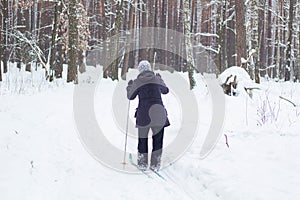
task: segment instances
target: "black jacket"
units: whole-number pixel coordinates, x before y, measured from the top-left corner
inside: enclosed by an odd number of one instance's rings
[[[128,83],[127,90],[127,95],[128,99],[133,100],[138,96],[139,100],[139,104],[135,114],[136,120],[136,127],[165,127],[170,125],[169,121],[167,117],[167,112],[164,106],[161,98],[161,94],[167,94],[169,91],[168,87],[167,87],[159,74],[155,74],[151,71],[145,71],[138,75],[137,79]]]

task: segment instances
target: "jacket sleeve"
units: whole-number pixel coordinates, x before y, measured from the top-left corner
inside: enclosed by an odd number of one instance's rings
[[[169,90],[167,86],[165,85],[163,86],[162,84],[160,88],[162,94],[166,94],[169,93]]]
[[[160,90],[162,94],[166,94],[169,93],[169,89],[168,88],[164,82],[159,74],[156,75],[156,76],[160,86]]]
[[[130,101],[131,100],[135,99],[138,93],[138,87],[137,89],[136,84],[134,81],[132,84],[128,84],[127,89],[126,87],[127,91],[127,97]]]

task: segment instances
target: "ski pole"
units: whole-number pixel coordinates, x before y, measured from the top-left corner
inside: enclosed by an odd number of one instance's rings
[[[128,130],[129,118],[130,103],[130,101],[129,99],[128,104],[127,117],[126,124],[126,128],[125,143],[124,150],[123,165],[127,164],[126,163],[126,160],[127,146]]]

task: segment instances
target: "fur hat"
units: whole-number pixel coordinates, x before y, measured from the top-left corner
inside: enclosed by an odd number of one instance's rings
[[[138,66],[139,73],[141,73],[145,71],[153,71],[151,70],[151,66],[149,62],[150,61],[144,60],[140,61],[140,62]]]

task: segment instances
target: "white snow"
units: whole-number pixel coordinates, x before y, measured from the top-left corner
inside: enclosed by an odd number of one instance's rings
[[[300,84],[291,82],[279,83],[268,81],[263,81],[259,90],[254,91],[252,100],[246,94],[235,97],[226,96],[226,120],[224,126],[224,134],[228,136],[229,149],[225,143],[225,136],[221,138],[216,147],[209,156],[201,161],[200,156],[203,134],[207,132],[209,128],[211,115],[211,101],[205,83],[200,75],[196,74],[197,86],[194,92],[197,98],[199,110],[199,119],[198,136],[191,147],[182,158],[166,169],[161,170],[161,174],[166,177],[167,181],[162,180],[153,174],[149,174],[155,179],[150,179],[142,174],[130,174],[118,172],[104,166],[94,159],[84,148],[77,134],[73,117],[73,85],[64,83],[62,79],[50,84],[43,80],[43,71],[38,71],[31,74],[23,71],[19,72],[14,66],[10,66],[9,73],[3,75],[4,81],[0,83],[0,199],[7,200],[48,200],[110,199],[127,200],[155,199],[174,200],[192,199],[225,200],[264,200],[268,199],[277,200],[294,200],[299,198],[300,194],[298,187],[300,183],[300,161],[298,157],[300,150]],[[109,132],[119,132],[118,127],[115,123],[113,115],[112,100],[117,83],[109,80],[101,80],[95,95],[95,111],[98,121],[103,120],[108,140],[116,147],[123,149],[124,141],[124,134],[109,135]],[[181,121],[180,103],[176,99],[176,94],[172,92],[164,98],[172,126],[166,129],[165,145],[171,143],[174,138],[179,127],[177,123]],[[239,69],[233,68],[238,75],[239,85],[252,84],[247,75]],[[132,152],[136,151],[136,140],[130,139],[128,145],[128,150]],[[133,114],[138,101],[133,101],[130,108],[130,118],[134,121]],[[296,107],[284,100],[279,98],[279,95],[295,103]],[[169,72],[160,72],[163,78]]]
[[[255,83],[251,80],[249,75],[246,71],[246,70],[241,67],[235,66],[234,66],[225,70],[224,72],[219,75],[218,79],[220,84],[224,84],[227,78],[227,77],[231,76],[228,81],[227,84],[234,81],[234,77],[236,76],[237,83],[237,87],[235,90],[239,96],[239,94],[242,94],[246,95],[245,87],[246,88],[261,88],[262,86]]]

